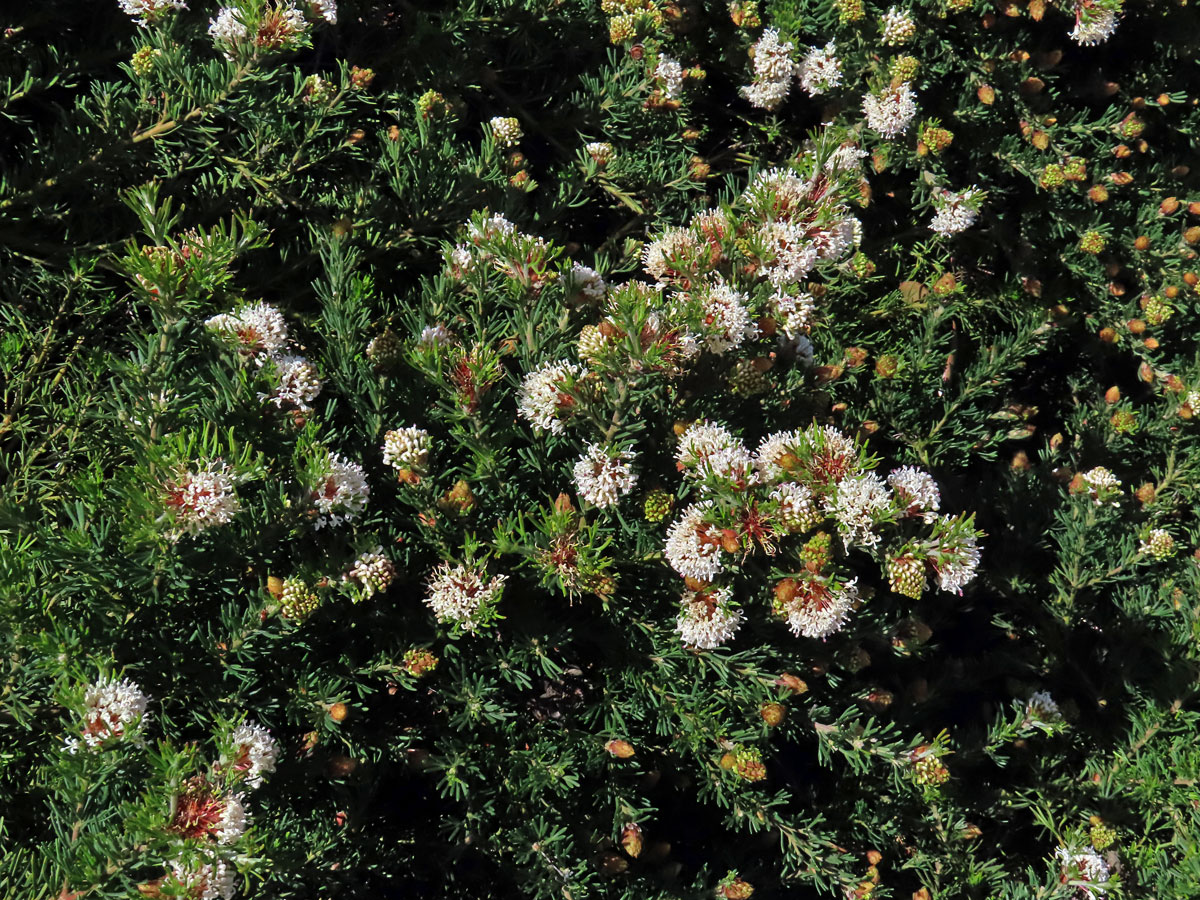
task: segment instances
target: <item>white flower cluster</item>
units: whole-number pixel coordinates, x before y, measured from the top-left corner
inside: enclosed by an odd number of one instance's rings
[[[239,510],[240,504],[235,492],[233,478],[224,463],[216,461],[194,472],[190,471],[166,484],[164,504],[174,517],[175,533],[177,537],[185,533],[194,535],[210,527],[227,524]]]
[[[573,474],[580,495],[591,504],[599,508],[607,508],[616,505],[622,496],[629,495],[638,479],[631,466],[637,455],[627,450],[614,450],[593,442],[588,446],[584,454],[574,465]]]
[[[663,82],[663,95],[669,99],[677,99],[683,92],[684,73],[681,64],[675,59],[663,52],[659,57],[654,73],[655,77]]]
[[[221,858],[213,862],[191,867],[179,862],[172,862],[172,877],[186,892],[186,896],[195,900],[232,900],[236,890],[235,883],[236,871],[232,864]]]
[[[418,427],[412,426],[387,431],[382,448],[384,463],[398,470],[405,470],[418,477],[425,474],[429,455],[432,448],[432,439],[428,432]]]
[[[524,136],[523,131],[518,120],[513,117],[507,117],[495,116],[489,122],[496,144],[501,148],[508,148],[516,146]]]
[[[789,628],[796,636],[823,639],[839,631],[844,625],[848,615],[858,601],[857,578],[843,584],[834,583],[829,584],[816,580],[810,580],[804,583],[797,595],[783,606],[784,617]]]
[[[221,7],[215,19],[210,19],[209,34],[218,46],[224,45],[224,51],[227,56],[232,57],[232,47],[245,39],[248,33],[247,27],[243,20],[243,15],[239,9],[232,7]]]
[[[1052,723],[1061,721],[1063,717],[1060,708],[1049,692],[1045,691],[1039,691],[1033,693],[1028,699],[1026,707],[1026,717],[1033,722]]]
[[[590,142],[585,145],[585,151],[599,167],[603,167],[610,163],[615,156],[615,148],[610,142]]]
[[[451,344],[454,340],[454,335],[443,323],[437,323],[436,324],[424,326],[418,338],[418,343],[423,346],[445,346]]]
[[[1095,849],[1090,846],[1082,849],[1063,847],[1058,848],[1056,855],[1067,882],[1076,884],[1080,891],[1089,896],[1094,892],[1103,894],[1107,891],[1106,884],[1111,877],[1109,866]]]
[[[337,0],[308,0],[308,6],[313,15],[324,20],[330,24],[336,24],[338,11],[337,6]]]
[[[241,775],[250,787],[255,788],[261,786],[264,774],[274,773],[278,754],[277,743],[266,728],[254,722],[249,721],[239,725],[229,737],[230,755],[221,757],[220,768],[229,768]]]
[[[792,56],[795,47],[791,42],[782,40],[777,29],[767,28],[753,47],[753,59],[754,79],[752,85],[741,87],[740,92],[753,106],[773,111],[787,98],[797,68]]]
[[[735,290],[719,278],[716,283],[694,293],[699,298],[703,315],[705,344],[709,350],[721,354],[736,348],[758,336],[759,329],[749,313],[747,295]]]
[[[898,46],[908,43],[916,33],[916,26],[910,14],[892,6],[881,18],[881,42],[887,46]]]
[[[206,327],[232,338],[240,345],[240,349],[249,355],[259,364],[277,354],[286,346],[288,338],[288,328],[282,313],[275,307],[263,301],[243,308],[232,314],[222,314],[209,318],[205,323]]]
[[[1079,0],[1075,5],[1075,25],[1069,36],[1082,46],[1093,46],[1107,41],[1117,29],[1119,4],[1115,9],[1092,0]]]
[[[396,574],[395,566],[389,558],[383,554],[381,546],[377,546],[374,550],[361,554],[356,560],[348,574],[347,579],[358,583],[362,589],[362,599],[369,598],[375,594],[386,590],[394,579]]]
[[[1117,499],[1122,491],[1122,485],[1118,477],[1105,467],[1096,467],[1083,473],[1080,477],[1092,500],[1098,505],[1109,503],[1114,506],[1120,505]]]
[[[310,501],[320,514],[314,525],[318,529],[328,526],[335,526],[352,520],[365,508],[370,493],[363,467],[342,457],[338,453],[329,452],[318,485],[310,493]]]
[[[719,540],[712,536],[710,526],[703,520],[713,505],[710,500],[689,506],[668,530],[665,545],[665,555],[668,562],[680,575],[706,582],[710,581],[723,570],[722,549]]]
[[[805,485],[794,482],[785,482],[778,485],[770,494],[770,499],[778,504],[778,515],[780,523],[784,528],[794,531],[804,531],[814,527],[825,517],[811,489]]]
[[[260,366],[268,362],[276,385],[272,393],[259,393],[259,400],[269,402],[279,408],[292,408],[305,412],[311,411],[310,403],[319,395],[323,385],[315,367],[302,356],[285,353],[289,336],[286,322],[281,312],[274,306],[261,302],[243,308],[233,313],[216,315],[205,321],[206,327],[235,342],[240,351]]]
[[[489,621],[500,598],[507,576],[498,575],[485,582],[481,571],[462,565],[452,566],[448,563],[442,563],[434,572],[429,584],[429,593],[425,602],[433,611],[438,621],[452,624],[467,632],[474,632],[479,627]]]
[[[691,424],[680,437],[676,453],[677,468],[687,476],[702,482],[702,488],[710,486],[712,481],[743,484],[753,480],[753,458],[742,442],[723,426],[702,421]]]
[[[946,236],[963,231],[972,226],[977,219],[982,193],[979,189],[973,188],[957,193],[938,188],[934,192],[932,197],[936,213],[930,223],[930,229],[939,234]]]
[[[889,86],[873,93],[868,93],[863,96],[862,105],[868,127],[885,138],[894,138],[906,132],[917,113],[916,96],[907,82],[896,86]]]
[[[655,240],[647,243],[643,250],[642,259],[644,268],[648,274],[661,284],[665,284],[681,275],[686,269],[676,268],[674,264],[679,263],[690,268],[688,264],[697,258],[700,250],[699,241],[689,229],[673,228],[667,230]]]
[[[135,22],[141,27],[147,27],[170,11],[187,9],[186,0],[118,0],[119,6],[124,13],[134,18]]]
[[[936,557],[934,567],[937,573],[939,588],[944,591],[961,594],[963,588],[975,578],[981,560],[977,538],[974,533],[967,533],[960,520],[949,516],[944,516],[938,522],[939,544],[935,551]]]
[[[823,47],[811,47],[798,66],[797,75],[801,86],[811,97],[819,96],[839,86],[842,81],[841,62],[837,55],[836,43],[832,40]]]
[[[878,522],[892,510],[892,495],[883,480],[873,472],[847,477],[839,482],[831,498],[826,499],[826,508],[838,523],[840,536],[847,545],[855,544],[872,548],[880,543],[880,537],[874,529]]]
[[[731,590],[724,587],[702,592],[687,591],[682,595],[681,610],[676,619],[676,629],[683,644],[691,649],[711,650],[727,642],[733,638],[743,622],[743,613],[733,604]]]
[[[89,686],[85,694],[83,724],[79,737],[71,737],[66,740],[64,748],[68,753],[75,753],[82,747],[92,751],[100,750],[109,740],[124,738],[136,732],[145,721],[148,698],[135,683],[127,679],[117,680],[110,678],[103,678]]]
[[[537,428],[559,435],[564,429],[563,415],[574,406],[575,399],[563,389],[568,382],[578,381],[586,375],[586,369],[566,361],[544,363],[524,378],[519,394],[518,407],[519,414]]]
[[[815,313],[816,303],[812,295],[806,292],[792,293],[777,289],[770,301],[772,311],[780,328],[789,339],[795,339],[809,330]]]
[[[248,814],[242,801],[244,795],[236,794],[225,797],[223,801],[223,807],[215,825],[214,831],[218,844],[229,845],[237,842],[245,833],[250,824]]]
[[[592,268],[575,262],[567,278],[575,293],[589,303],[600,303],[605,297],[608,287],[602,276]]]
[[[905,516],[921,515],[926,521],[932,521],[932,514],[939,510],[941,501],[940,490],[936,482],[930,474],[912,466],[905,466],[892,470],[887,480],[900,504],[906,504]]]

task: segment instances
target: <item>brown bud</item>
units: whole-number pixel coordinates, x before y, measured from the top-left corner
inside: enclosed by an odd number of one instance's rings
[[[1183,274],[1183,281],[1190,287],[1195,287],[1200,281],[1200,276],[1195,272],[1190,271]]]
[[[342,722],[349,716],[349,707],[344,702],[338,702],[331,705],[327,711],[331,719],[336,722]]]
[[[777,601],[783,604],[791,602],[794,598],[798,589],[798,584],[796,580],[792,578],[785,578],[778,582],[774,588],[774,593]]]
[[[894,694],[890,691],[879,689],[868,693],[865,699],[867,704],[873,711],[883,713],[894,703]]]
[[[1165,106],[1169,105],[1171,101],[1169,95],[1162,93],[1156,98],[1156,102],[1161,106]]]
[[[1200,215],[1200,201],[1192,201],[1188,203],[1187,210],[1189,214],[1196,215]]]
[[[777,462],[778,466],[786,472],[791,472],[799,466],[800,462],[799,458],[794,454],[790,452],[785,452],[778,458]]]
[[[614,739],[607,742],[603,747],[613,756],[620,759],[627,759],[635,756],[635,749],[630,743],[624,740]]]
[[[1100,329],[1099,334],[1100,340],[1105,343],[1114,343],[1117,337],[1115,329],[1106,326],[1106,327]]]
[[[1152,350],[1159,349],[1160,343],[1155,337],[1149,337],[1143,340],[1143,344],[1147,349]]]
[[[736,765],[737,759],[735,755],[731,752],[727,752],[719,759],[719,766],[723,769],[730,770]]]
[[[673,424],[673,433],[678,437],[683,435],[692,423],[678,420]]]
[[[712,585],[710,582],[703,581],[690,576],[685,576],[684,581],[685,585],[689,590],[697,592],[705,590]]]
[[[759,712],[760,716],[769,727],[776,727],[782,722],[786,714],[786,707],[779,703],[766,703],[761,706]]]
[[[620,837],[620,843],[622,847],[629,856],[636,858],[641,854],[643,846],[642,831],[641,827],[635,823],[628,823],[623,827]]]
[[[1160,203],[1160,212],[1165,215],[1170,215],[1176,212],[1180,207],[1180,203],[1177,198],[1172,196],[1165,199]]]
[[[933,283],[932,288],[933,293],[938,296],[946,296],[953,292],[957,286],[957,281],[955,275],[950,272],[946,272]]]
[[[1114,385],[1107,390],[1104,396],[1105,402],[1111,405],[1120,401],[1121,393],[1118,387]]]
[[[858,347],[848,347],[845,352],[845,359],[846,365],[850,368],[857,368],[863,364],[867,358],[868,354],[865,349]]]
[[[1033,466],[1025,450],[1017,450],[1014,454],[1010,462],[1010,467],[1015,470],[1022,471],[1028,470]]]
[[[1028,7],[1029,14],[1032,19],[1037,22],[1041,21],[1045,13],[1046,5],[1045,0],[1030,0]],[[918,900],[915,894],[913,900]],[[1057,51],[1061,57],[1061,51]]]
[[[575,510],[570,496],[564,492],[560,492],[557,496],[554,502],[554,508],[556,512],[571,512]]]
[[[866,854],[866,858],[870,866],[877,866],[882,860],[882,854],[876,850],[871,850]]]
[[[1109,197],[1108,192],[1106,187],[1100,184],[1096,184],[1091,187],[1088,192],[1089,199],[1096,203],[1102,203],[1107,201]]]
[[[931,894],[927,888],[922,888],[912,894],[912,900],[932,900]]]
[[[281,597],[283,592],[283,579],[277,576],[269,576],[267,579],[267,589],[270,594],[277,599]]]
[[[1029,95],[1040,93],[1045,88],[1045,82],[1035,76],[1028,77],[1019,85],[1019,89],[1022,94]]]
[[[1179,288],[1173,284],[1164,288],[1164,295],[1169,299],[1176,299],[1179,293]]]
[[[1130,173],[1126,172],[1114,172],[1109,175],[1109,179],[1113,184],[1121,186],[1128,185],[1134,180],[1134,176]]]
[[[1134,240],[1134,248],[1138,251],[1143,252],[1149,248],[1151,244],[1149,237],[1145,235],[1141,235]]]
[[[1044,150],[1048,148],[1050,143],[1050,137],[1046,132],[1038,130],[1032,133],[1031,143],[1039,150]]]
[[[1156,489],[1153,483],[1147,482],[1141,485],[1136,489],[1135,494],[1136,499],[1143,505],[1152,505],[1156,498]]]
[[[1139,367],[1138,373],[1139,379],[1146,383],[1153,383],[1155,376],[1153,370],[1146,362],[1142,362]]]
[[[347,143],[356,144],[362,141],[365,137],[365,131],[361,129],[353,129],[348,135],[346,139]]]
[[[819,366],[814,369],[818,383],[825,383],[836,380],[841,377],[844,372],[844,367],[839,364],[837,365]]]
[[[398,141],[401,134],[399,127],[396,125],[391,125],[388,130],[388,138],[392,141]]]
[[[796,694],[802,694],[807,692],[808,688],[805,682],[796,676],[786,672],[781,674],[775,683],[780,686],[784,687]]]
[[[1127,326],[1131,333],[1137,335],[1142,334],[1146,329],[1146,324],[1144,320],[1134,318],[1128,321]]]
[[[721,544],[724,551],[730,554],[734,554],[740,551],[741,547],[736,533],[731,529],[724,529],[721,533]]]
[[[1165,377],[1165,386],[1168,391],[1174,393],[1180,393],[1184,390],[1185,386],[1181,379],[1177,376],[1172,374]]]
[[[994,88],[986,84],[979,87],[977,91],[977,96],[980,102],[989,106],[993,104],[996,96]]]
[[[356,771],[358,767],[358,761],[344,754],[334,754],[328,761],[326,767],[328,776],[336,779],[348,777]]]
[[[1184,238],[1187,243],[1193,245],[1200,243],[1200,226],[1193,226],[1184,231]]]

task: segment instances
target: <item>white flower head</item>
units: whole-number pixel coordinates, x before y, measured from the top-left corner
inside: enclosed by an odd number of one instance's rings
[[[125,738],[137,732],[146,719],[149,699],[141,690],[137,684],[127,679],[105,677],[88,686],[84,698],[83,726],[79,738],[71,738],[66,743],[65,749],[74,754],[81,746],[95,752],[110,741]]]
[[[848,615],[858,600],[857,579],[841,584],[813,578],[798,579],[794,596],[786,601],[776,601],[778,611],[785,619],[790,629],[797,636],[822,639],[842,630]]]
[[[1061,721],[1063,717],[1059,706],[1053,699],[1050,693],[1046,691],[1039,691],[1033,693],[1028,699],[1026,707],[1026,717],[1032,721],[1044,723],[1055,723]]]
[[[1110,878],[1110,867],[1093,847],[1080,848],[1059,847],[1056,854],[1064,876],[1070,884],[1074,884],[1080,891],[1089,896],[1095,893],[1104,894],[1107,890],[1106,884]]]
[[[118,4],[123,12],[134,18],[137,25],[144,28],[157,21],[171,11],[187,9],[186,0],[118,0]]]
[[[703,331],[707,348],[720,355],[758,336],[759,330],[749,311],[747,295],[735,290],[721,279],[716,284],[697,291],[693,295],[698,297],[704,318]]]
[[[836,43],[832,40],[823,47],[811,47],[797,68],[797,73],[801,87],[812,97],[819,96],[839,86],[842,81],[841,62],[837,55]]]
[[[681,64],[674,58],[662,52],[659,59],[653,75],[663,82],[663,95],[669,99],[679,98],[683,90],[684,74]]]
[[[668,530],[665,543],[665,555],[668,562],[680,575],[702,581],[710,581],[723,570],[721,544],[714,534],[715,529],[705,522],[705,517],[712,507],[712,501],[705,501],[688,507]]]
[[[315,367],[304,357],[296,355],[282,355],[274,358],[277,386],[270,395],[260,395],[260,400],[268,400],[280,409],[291,408],[305,412],[312,410],[310,404],[321,392],[323,383]]]
[[[666,283],[692,270],[700,256],[700,245],[694,233],[688,229],[674,228],[664,232],[655,240],[644,246],[642,258],[645,271],[659,283]]]
[[[238,726],[229,737],[230,755],[221,757],[221,767],[228,767],[242,775],[250,787],[256,788],[262,785],[263,775],[274,772],[278,754],[278,745],[267,729],[251,720]]]
[[[581,366],[565,361],[545,362],[523,379],[519,395],[518,404],[518,413],[538,429],[560,435],[565,429],[564,419],[575,405],[575,399],[569,391],[570,385],[582,379],[588,373]]]
[[[507,576],[498,575],[485,582],[482,570],[461,564],[454,566],[447,562],[435,569],[429,583],[429,592],[425,602],[433,611],[439,622],[449,623],[466,632],[473,632],[497,617],[495,608],[499,601]]]
[[[891,7],[881,18],[881,42],[888,46],[898,46],[908,43],[916,33],[916,25],[910,14],[895,7]]]
[[[382,450],[384,463],[398,470],[406,471],[417,478],[426,473],[429,454],[432,448],[432,439],[428,432],[415,426],[386,431]]]
[[[693,649],[711,650],[731,640],[742,624],[744,614],[732,603],[732,591],[727,586],[702,592],[688,591],[682,595],[681,610],[676,619],[676,630],[685,646]]]
[[[236,871],[233,864],[223,859],[217,858],[211,863],[207,863],[194,867],[189,867],[179,862],[171,862],[172,878],[186,890],[186,895],[194,900],[232,900],[235,893],[235,881]]]
[[[979,213],[983,192],[976,188],[972,188],[956,193],[940,188],[933,191],[933,204],[936,212],[930,223],[930,229],[939,234],[946,236],[964,231],[975,223]]]
[[[601,303],[606,295],[608,286],[602,276],[592,268],[575,262],[567,276],[571,287],[569,293],[580,297],[587,302],[597,304]]]
[[[815,298],[807,292],[791,293],[779,288],[769,301],[774,315],[780,328],[788,339],[794,339],[807,333],[813,321],[816,305]]]
[[[826,498],[827,511],[837,520],[843,541],[848,545],[855,544],[867,547],[877,546],[881,537],[873,530],[885,518],[892,505],[892,496],[886,484],[873,471],[846,478],[839,482],[831,498]]]
[[[888,86],[875,93],[868,93],[863,96],[863,110],[867,120],[868,127],[885,138],[893,138],[903,134],[907,131],[917,113],[915,95],[907,82],[898,86]]]
[[[904,466],[891,471],[887,480],[894,492],[899,506],[903,507],[904,515],[909,516],[923,515],[927,520],[931,520],[930,514],[940,509],[940,491],[936,482],[930,474],[912,466]]]
[[[1104,467],[1096,467],[1080,475],[1082,482],[1093,502],[1098,506],[1109,502],[1113,506],[1118,506],[1122,490],[1122,485],[1118,477],[1108,469]]]
[[[724,426],[701,421],[690,425],[680,438],[676,453],[677,467],[687,476],[703,482],[713,479],[738,485],[745,485],[753,480],[753,459],[743,443]]]
[[[1118,22],[1117,10],[1106,8],[1093,0],[1079,0],[1075,6],[1076,23],[1069,36],[1082,46],[1093,46],[1107,41],[1116,30]]]
[[[524,136],[523,131],[518,120],[513,117],[505,117],[497,116],[488,121],[496,143],[501,148],[509,148],[517,145]]]
[[[241,507],[235,492],[232,471],[220,460],[209,463],[195,471],[189,471],[166,482],[164,505],[172,514],[177,534],[196,534],[208,528],[228,524]]]
[[[383,554],[381,546],[376,546],[374,550],[360,554],[344,579],[355,582],[360,586],[363,600],[387,589],[395,578],[396,572],[395,566],[389,558]]]
[[[788,95],[797,67],[791,56],[795,48],[791,42],[781,40],[777,29],[767,28],[753,47],[754,65],[754,80],[752,84],[741,88],[740,93],[754,106],[769,110],[775,110]]]
[[[279,353],[286,345],[288,337],[288,328],[282,313],[275,307],[263,301],[246,307],[232,314],[222,314],[206,320],[205,325],[210,329],[234,339],[246,353],[251,354],[260,365],[265,357]]]
[[[632,451],[607,448],[594,442],[588,446],[583,456],[574,464],[573,475],[580,495],[591,504],[599,508],[607,508],[616,505],[622,497],[630,493],[638,479],[631,466],[636,457]]]
[[[308,0],[307,5],[311,13],[316,17],[324,20],[330,24],[336,24],[338,11],[337,6],[337,0]]]
[[[789,531],[806,531],[816,526],[825,516],[809,487],[795,482],[784,482],[776,487],[770,495],[770,499],[778,504],[778,521]]]
[[[369,489],[363,468],[358,464],[348,460],[336,453],[329,452],[317,485],[310,491],[309,500],[319,513],[315,528],[341,524],[352,520],[365,509],[369,495]]]

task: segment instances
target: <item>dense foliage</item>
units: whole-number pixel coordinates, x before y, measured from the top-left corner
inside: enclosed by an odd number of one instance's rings
[[[8,11],[0,41],[0,628],[0,894],[19,898],[488,897],[1191,898],[1200,893],[1200,362],[1194,324],[1200,319],[1200,14],[1180,0],[925,0],[889,7],[852,0],[462,0],[47,1]]]

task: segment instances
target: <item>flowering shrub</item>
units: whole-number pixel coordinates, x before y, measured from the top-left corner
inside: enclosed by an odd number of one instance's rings
[[[1197,191],[1197,17],[1185,3],[804,0],[400,3],[341,0],[112,0],[87,6],[52,0],[10,13],[0,43],[5,166],[0,176],[0,475],[0,636],[3,646],[0,884],[17,897],[802,897],[1009,900],[1195,896],[1198,537]]]

